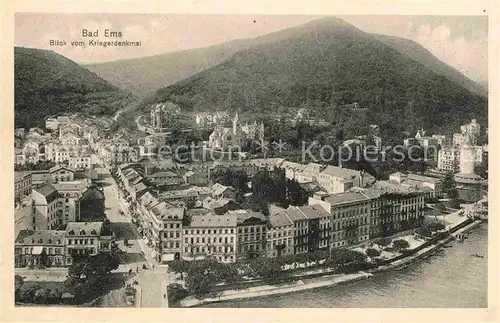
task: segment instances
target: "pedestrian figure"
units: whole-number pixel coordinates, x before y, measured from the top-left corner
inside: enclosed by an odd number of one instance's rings
[[[154,271],[155,268],[155,265],[153,263],[152,267]]]
[[[163,294],[163,297],[166,298],[166,294]]]

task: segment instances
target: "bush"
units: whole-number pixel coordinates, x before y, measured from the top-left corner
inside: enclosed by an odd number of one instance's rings
[[[371,258],[377,257],[380,256],[381,252],[376,249],[372,248],[368,248],[367,250],[366,248],[366,255]]]
[[[374,243],[382,247],[384,247],[390,244],[391,243],[391,239],[389,238],[380,238],[376,240],[375,239]]]
[[[410,246],[409,242],[403,239],[398,239],[393,241],[393,245],[395,249],[396,250],[400,251],[401,250],[409,248]]]

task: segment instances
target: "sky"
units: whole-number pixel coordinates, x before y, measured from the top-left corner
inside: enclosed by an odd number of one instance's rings
[[[52,50],[79,63],[93,63],[155,55],[180,50],[210,46],[235,39],[251,38],[306,23],[320,17],[305,15],[300,16],[280,15],[180,15],[163,14],[159,15],[145,14],[48,14],[16,13],[15,18],[14,45],[19,46]],[[372,15],[354,16],[338,16],[363,31],[408,38],[422,45],[439,59],[452,66],[473,80],[485,82],[488,78],[488,21],[486,16],[434,16]],[[99,40],[115,40],[104,37],[104,30],[121,31],[122,35],[120,40],[141,41],[141,47],[114,48],[88,47],[83,48],[69,45],[71,41],[92,39],[82,37],[82,29],[99,30]],[[50,46],[50,40],[67,41],[67,46]]]

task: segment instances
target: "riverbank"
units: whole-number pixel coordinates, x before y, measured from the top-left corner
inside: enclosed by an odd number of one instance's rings
[[[373,276],[371,273],[359,272],[361,273],[352,274],[328,275],[323,277],[312,279],[308,281],[300,280],[292,283],[276,285],[266,285],[253,287],[243,290],[233,290],[223,291],[218,297],[201,299],[191,296],[180,301],[182,307],[192,307],[210,303],[241,299],[283,294],[325,287],[329,287],[350,282],[358,281]]]
[[[482,223],[484,221],[477,220],[470,223],[471,219],[464,218],[464,219],[453,224],[448,227],[450,235],[443,239],[435,241],[429,241],[421,246],[412,254],[405,256],[396,257],[393,259],[387,259],[387,263],[367,272],[341,275],[327,274],[321,277],[311,278],[303,275],[298,281],[291,283],[276,285],[266,285],[251,287],[241,290],[228,290],[220,292],[219,297],[201,299],[191,296],[180,301],[181,307],[189,307],[198,306],[209,303],[237,300],[290,293],[324,287],[329,287],[344,283],[351,282],[371,277],[374,273],[400,269],[406,267],[410,264],[420,259],[425,258],[435,253],[445,245],[454,239],[456,235],[467,231]]]
[[[420,259],[425,258],[435,253],[445,245],[451,241],[455,239],[456,236],[462,233],[466,232],[483,223],[481,220],[477,220],[457,230],[445,238],[437,241],[433,244],[418,251],[414,254],[391,262],[388,265],[380,266],[377,268],[370,271],[372,273],[381,272],[403,268],[416,261]],[[462,224],[463,223],[459,223],[455,228]]]

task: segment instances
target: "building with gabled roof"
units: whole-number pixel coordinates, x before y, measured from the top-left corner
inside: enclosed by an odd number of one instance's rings
[[[108,251],[111,249],[111,245],[115,237],[113,233],[101,222],[69,222],[66,227],[65,234],[66,241],[65,245],[66,265],[71,265],[80,258],[83,257],[95,255],[103,251]]]
[[[15,257],[15,268],[31,266],[38,267],[61,267],[65,265],[64,258],[65,231],[51,230],[23,230],[16,236],[14,253]]]

